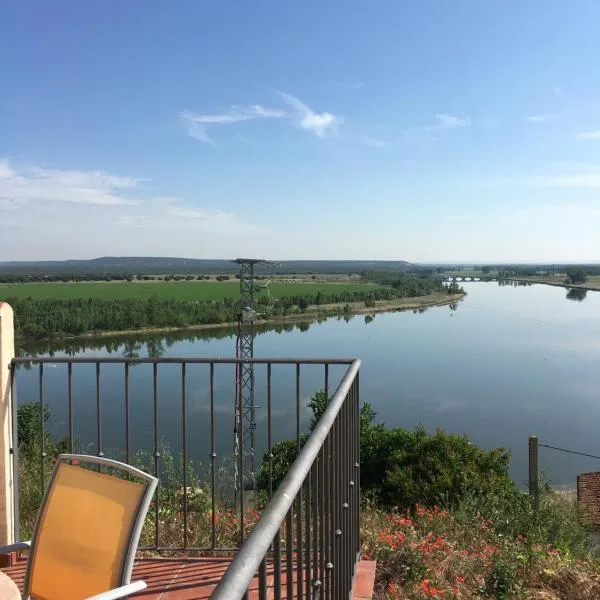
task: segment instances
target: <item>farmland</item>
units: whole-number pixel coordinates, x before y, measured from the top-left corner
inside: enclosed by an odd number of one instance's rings
[[[235,299],[239,298],[239,280],[233,280],[221,282],[209,281],[104,282],[38,283],[0,284],[0,301],[12,298],[42,300],[75,300],[92,298],[102,300],[146,300],[154,297],[159,300],[218,301],[228,298]],[[332,296],[346,293],[365,292],[383,287],[365,283],[315,283],[307,282],[275,282],[268,285],[269,292],[273,298],[280,298],[316,294],[320,292],[323,296]]]

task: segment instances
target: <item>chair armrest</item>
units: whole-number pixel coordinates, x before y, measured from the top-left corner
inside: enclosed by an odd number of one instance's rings
[[[28,550],[30,549],[31,544],[30,540],[25,542],[20,542],[8,545],[0,546],[0,555],[10,554],[16,552]]]
[[[145,589],[147,585],[144,581],[140,580],[96,595],[86,598],[86,600],[116,600]]]

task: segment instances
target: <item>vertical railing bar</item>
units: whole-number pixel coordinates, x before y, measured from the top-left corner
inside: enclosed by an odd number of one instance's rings
[[[338,433],[337,444],[339,460],[338,461],[339,471],[338,469],[339,484],[338,488],[339,492],[338,501],[338,526],[342,533],[338,538],[338,561],[340,568],[338,574],[338,588],[342,593],[346,593],[346,557],[344,553],[344,547],[348,534],[344,520],[344,504],[346,496],[344,486],[344,472],[346,468],[344,457],[344,407],[346,403],[344,398],[344,402],[338,414]]]
[[[216,466],[215,462],[217,457],[216,453],[215,430],[215,409],[214,386],[214,381],[215,365],[211,361],[209,374],[210,384],[210,419],[211,441],[211,522],[211,546],[214,550],[216,546]]]
[[[267,367],[267,414],[268,428],[267,432],[268,440],[268,457],[269,479],[269,501],[273,494],[273,474],[272,470],[273,466],[272,441],[272,364],[268,362]]]
[[[318,502],[320,490],[319,483],[319,475],[321,467],[321,453],[320,451],[315,460],[311,474],[312,478],[312,488],[311,499],[313,552],[312,556],[313,562],[312,566],[313,580],[309,583],[312,587],[312,597],[318,600],[320,591],[315,583],[320,580],[319,573],[319,563],[320,545],[322,541],[319,535],[318,518]]]
[[[124,389],[125,411],[125,447],[126,463],[131,465],[131,452],[130,429],[130,406],[129,383],[129,371],[130,367],[129,363],[125,363],[124,368]]]
[[[331,598],[332,572],[333,551],[332,547],[333,535],[333,517],[332,513],[333,491],[333,481],[332,430],[327,434],[325,454],[326,455],[325,470],[325,477],[328,493],[325,502],[325,540],[326,562],[325,579],[324,583],[325,589],[325,597],[330,600]]]
[[[350,465],[350,446],[349,411],[350,405],[349,394],[347,394],[343,406],[343,421],[344,425],[342,430],[343,462],[343,524],[344,522],[342,539],[344,552],[344,590],[350,592],[350,573],[351,569],[350,550],[350,546],[352,539],[349,519],[350,501],[349,473]]]
[[[16,373],[17,365],[13,363],[10,366],[10,398],[12,414],[12,434],[11,438],[12,446],[12,472],[14,485],[13,490],[14,514],[14,540],[20,540],[20,481],[19,472],[18,413],[16,386]]]
[[[43,366],[43,363],[39,363],[39,386],[40,408],[40,425],[41,437],[40,441],[41,477],[41,490],[43,494],[45,486],[45,443],[44,445],[45,437],[44,398]]]
[[[302,513],[303,505],[303,489],[301,486],[296,499],[296,507],[297,511],[296,518],[297,522],[296,527],[296,559],[297,563],[296,567],[297,575],[297,600],[303,600],[303,566],[303,518]],[[300,429],[300,364],[296,362],[296,438],[297,450],[296,457],[300,452],[301,448]]]
[[[348,422],[349,394],[347,394],[342,407],[342,433],[341,437],[343,466],[342,473],[342,517],[343,529],[342,542],[344,571],[343,586],[344,591],[350,591],[349,582],[349,573],[350,569],[349,554],[350,531],[349,526],[349,479],[348,475],[349,463],[349,447]]]
[[[352,492],[352,512],[351,516],[352,530],[352,556],[355,563],[358,558],[357,540],[358,526],[356,519],[358,500],[356,496],[356,470],[355,466],[356,460],[356,447],[358,443],[358,438],[356,430],[356,425],[358,418],[358,414],[356,410],[356,378],[352,385],[352,403],[351,405],[352,419],[350,423],[350,430],[352,434],[352,453],[350,457],[350,472],[352,479],[352,487],[350,491]],[[354,575],[354,567],[351,574]]]
[[[181,390],[182,412],[182,442],[183,480],[183,515],[184,523],[183,542],[184,548],[188,548],[188,469],[187,446],[187,407],[186,362],[181,362]]]
[[[348,416],[347,420],[348,428],[347,432],[348,440],[348,481],[349,479],[348,496],[349,508],[348,513],[349,535],[348,551],[349,555],[349,580],[351,582],[354,571],[354,563],[356,559],[354,554],[355,536],[355,532],[354,513],[355,507],[353,474],[354,470],[354,408],[354,382],[353,380],[348,400]]]
[[[341,594],[341,577],[342,573],[341,554],[340,548],[342,531],[341,530],[341,512],[340,508],[341,492],[341,467],[340,444],[340,416],[338,412],[334,425],[334,474],[335,482],[334,487],[335,491],[333,512],[334,516],[334,527],[335,531],[334,548],[334,577],[332,589],[334,595]]]
[[[292,507],[286,516],[286,594],[287,600],[294,600],[293,577],[293,504]]]
[[[159,451],[158,438],[159,431],[158,426],[158,385],[157,381],[158,377],[158,364],[155,360],[153,363],[153,398],[154,428],[154,473],[155,477],[159,478],[159,459],[160,455]],[[159,545],[159,513],[160,507],[159,502],[160,480],[156,490],[155,501],[155,545],[158,549]]]
[[[303,495],[302,488],[301,486],[296,499],[296,549],[297,593],[297,600],[303,600],[303,570],[304,566],[303,561],[303,520],[302,511]]]
[[[274,574],[273,578],[274,592],[274,600],[281,600],[281,528],[279,528],[277,533],[274,539],[273,545],[274,551]]]
[[[240,533],[240,546],[244,541],[244,500],[245,485],[244,462],[244,413],[242,387],[243,387],[242,376],[242,362],[236,365],[239,370],[238,379],[239,383],[238,388],[238,421],[236,424],[239,442],[239,465],[238,463],[239,473],[238,479],[239,485],[239,499],[240,513],[239,517]]]
[[[322,517],[323,521],[324,537],[323,550],[324,554],[323,563],[323,597],[329,600],[331,600],[331,590],[332,576],[331,567],[333,558],[332,553],[332,494],[331,492],[333,483],[332,476],[332,457],[331,453],[332,443],[332,430],[327,435],[324,445],[324,455],[323,476],[325,484],[323,488],[328,490],[327,496],[323,498],[323,512]],[[329,400],[329,365],[325,363],[324,372],[324,390],[327,404]]]
[[[360,409],[360,371],[357,371],[355,378],[356,392],[355,409],[357,415],[355,429],[357,437],[356,444],[355,476],[356,496],[357,500],[356,507],[356,519],[357,529],[356,550],[357,554],[359,553],[361,548],[360,531],[361,513],[360,498],[360,484],[361,474],[360,470],[361,460],[361,432]]]
[[[319,484],[318,505],[318,509],[319,547],[319,557],[318,555],[319,565],[320,597],[324,598],[326,593],[325,580],[325,564],[327,548],[327,542],[325,536],[326,519],[325,510],[326,510],[325,497],[326,466],[327,456],[326,450],[327,446],[327,439],[320,452]]]
[[[342,539],[344,551],[344,590],[350,591],[350,571],[351,567],[350,556],[350,544],[352,540],[352,536],[350,528],[350,479],[349,475],[350,463],[350,431],[348,418],[350,414],[350,403],[349,394],[347,394],[343,406],[344,423],[342,443],[343,448],[344,464],[343,477],[344,475],[344,486],[342,489],[344,492],[343,502],[344,532]]]
[[[310,600],[312,596],[311,577],[312,576],[311,569],[312,566],[311,561],[312,540],[311,531],[311,515],[312,493],[312,485],[311,476],[314,463],[307,475],[304,486],[305,486],[305,496],[304,500],[305,516],[305,555],[304,560],[306,576],[305,579],[305,591],[307,600]]]
[[[300,365],[298,362],[296,365],[296,391],[295,395],[296,399],[296,434],[297,456],[299,453],[301,448],[300,439]]]
[[[266,555],[261,562],[259,568],[259,600],[267,600],[267,570]]]
[[[104,456],[102,449],[102,416],[101,403],[100,380],[100,362],[96,360],[96,406],[97,434],[97,455],[100,457]],[[102,466],[98,465],[98,471],[101,471],[101,467]]]
[[[74,439],[73,420],[73,407],[72,384],[72,369],[73,365],[70,361],[67,366],[68,388],[68,420],[69,450],[72,455],[74,451],[74,444],[73,437]]]

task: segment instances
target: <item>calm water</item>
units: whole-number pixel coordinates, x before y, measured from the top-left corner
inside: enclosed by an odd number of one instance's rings
[[[361,359],[361,399],[373,403],[379,420],[389,425],[411,428],[420,423],[430,430],[441,427],[450,432],[467,433],[472,441],[487,448],[502,446],[512,449],[512,474],[520,484],[527,479],[527,436],[537,434],[541,442],[600,456],[600,293],[588,292],[584,299],[569,299],[565,289],[546,286],[502,287],[495,283],[464,284],[469,296],[455,308],[439,307],[420,313],[379,314],[369,323],[360,315],[348,321],[333,319],[288,331],[268,331],[255,338],[256,357],[357,357]],[[203,464],[211,448],[209,431],[210,401],[207,366],[188,367],[186,431],[189,455]],[[122,366],[105,366],[101,375],[101,438],[104,449],[124,447],[124,391]],[[152,366],[144,365],[131,368],[130,381],[132,448],[151,448],[153,436]],[[159,433],[176,452],[181,448],[182,413],[180,368],[166,364],[159,369]],[[82,445],[96,442],[95,366],[75,366],[73,380],[75,434]],[[224,464],[230,456],[233,444],[233,368],[226,366],[216,368],[215,444]],[[295,377],[293,367],[273,367],[273,439],[291,438],[295,432]],[[220,338],[151,339],[150,352],[170,356],[231,356],[234,352],[234,339],[229,333]],[[574,486],[577,473],[600,469],[600,461],[541,449],[540,465],[554,485]],[[66,434],[66,369],[57,366],[45,368],[44,400],[52,407],[52,430],[58,435]],[[323,367],[302,368],[301,389],[301,422],[304,430],[311,415],[305,404],[312,393],[323,386]],[[258,449],[262,456],[266,437],[266,370],[257,368]],[[20,402],[39,398],[37,371],[19,370],[18,397]],[[111,347],[77,352],[93,356],[122,355],[127,352],[149,353],[145,342],[138,347],[113,341]],[[334,368],[329,379],[338,382],[343,370]]]

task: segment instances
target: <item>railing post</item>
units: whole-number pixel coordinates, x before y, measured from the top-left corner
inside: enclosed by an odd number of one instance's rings
[[[15,355],[13,311],[9,304],[0,301],[0,545],[15,543],[14,534],[15,516],[14,505],[12,441],[13,430],[12,423],[13,416],[12,411],[11,372],[10,364]],[[6,566],[11,557],[0,557],[0,566]]]
[[[538,438],[535,436],[529,436],[529,495],[532,500],[535,512],[537,512],[539,501],[539,476],[538,453]]]

